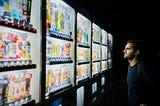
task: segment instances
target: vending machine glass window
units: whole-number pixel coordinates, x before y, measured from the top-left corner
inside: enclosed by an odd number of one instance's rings
[[[16,2],[13,0],[0,0],[0,16],[3,17],[5,17],[8,21],[8,19],[15,20],[20,20],[25,22],[29,22],[30,21],[31,7],[32,1],[30,0],[17,0]]]
[[[78,82],[86,79],[90,77],[90,63],[91,65],[90,60],[91,62],[90,54],[91,46],[90,48],[91,42],[91,21],[81,14],[79,13],[77,13],[77,39],[76,44],[77,42],[76,46],[77,44],[76,51],[76,84],[78,84]]]
[[[109,32],[108,35],[108,68],[112,68],[112,56],[113,42],[113,37]]]
[[[102,37],[101,50],[102,55],[101,56],[101,72],[103,72],[107,70],[108,68],[108,60],[107,62],[108,56],[107,58],[108,54],[108,49],[107,40],[108,36],[107,31],[106,32],[103,28],[102,30]]]
[[[92,23],[92,76],[96,75],[96,74],[100,73],[101,70],[100,67],[101,69],[100,64],[101,60],[100,62],[101,58],[101,28],[97,25],[94,23]]]
[[[108,33],[108,44],[109,48],[113,49],[112,48],[113,44],[113,38],[112,34]]]
[[[75,48],[74,44],[75,42],[75,35],[74,37],[75,29],[75,10],[69,5],[65,2],[61,0],[47,0],[46,7],[46,33],[47,34],[46,39],[46,90],[45,92],[47,97],[50,93],[54,92],[58,92],[61,91],[61,90],[69,87],[74,86],[74,68]]]

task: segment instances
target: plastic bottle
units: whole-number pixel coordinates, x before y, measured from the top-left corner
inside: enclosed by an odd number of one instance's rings
[[[27,41],[26,44],[26,59],[29,60],[31,59],[30,53],[31,49],[31,45],[29,41]]]

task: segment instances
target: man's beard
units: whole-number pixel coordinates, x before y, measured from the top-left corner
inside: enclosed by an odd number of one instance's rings
[[[135,56],[136,55],[130,55],[125,57],[124,55],[124,59],[128,60],[132,60]]]

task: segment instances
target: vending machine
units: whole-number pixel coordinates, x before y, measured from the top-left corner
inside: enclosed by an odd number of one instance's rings
[[[88,103],[88,92],[89,80],[91,77],[91,21],[83,14],[79,12],[77,12],[77,16],[76,17],[77,21],[76,25],[76,93],[77,97],[76,102],[77,106],[86,106]]]
[[[39,102],[40,90],[40,35],[40,12],[39,8],[32,8],[36,5],[38,6],[36,7],[40,7],[40,2],[38,1],[26,0],[0,0],[0,92],[0,106],[18,106],[29,103],[33,100],[36,102]]]
[[[102,36],[101,49],[101,72],[103,72],[107,71],[108,67],[108,64],[107,66],[108,62],[107,60],[108,58],[108,41],[107,43],[108,38],[108,34],[106,30],[102,29],[101,32],[102,30]]]
[[[92,23],[92,77],[96,75],[101,72],[101,28],[97,25],[94,23]]]
[[[65,2],[61,0],[47,0],[45,5],[46,9],[45,14],[46,12],[46,20],[42,21],[45,22],[46,29],[43,38],[44,47],[46,51],[42,52],[45,56],[42,61],[46,61],[45,62],[44,66],[41,67],[45,67],[43,71],[45,74],[44,78],[45,82],[44,82],[43,86],[45,86],[45,96],[45,100],[54,98],[55,96],[64,92],[74,86],[75,82],[75,32],[75,11],[70,5]],[[62,104],[63,102],[63,97],[62,99]]]
[[[101,44],[101,74],[99,75],[98,86],[98,94],[99,98],[97,99],[99,99],[99,103],[102,104],[104,104],[104,102],[103,102],[105,98],[107,88],[106,90],[107,86],[108,87],[107,83],[106,79],[107,81],[108,72],[107,74],[108,68],[107,66],[108,62],[107,63],[108,56],[107,58],[108,52],[107,54],[108,50],[108,46],[107,41],[108,34],[106,30],[104,29],[102,29],[101,32],[102,33],[101,36],[102,41]]]
[[[113,45],[113,37],[111,33],[108,33],[108,39],[107,37],[108,45],[108,56],[107,54],[108,60],[108,68],[111,69],[112,67],[112,57],[113,53],[112,55]]]
[[[91,73],[90,69],[91,65],[91,56],[90,58],[91,54],[91,21],[85,17],[85,16],[78,12],[77,15],[77,28],[76,39],[77,37],[76,44],[76,85],[80,82],[85,80],[91,77]]]
[[[96,104],[98,100],[99,81],[99,77],[101,70],[101,29],[98,25],[93,22],[92,23],[92,27],[91,25],[92,30],[91,37],[91,78],[88,84],[88,89],[87,87],[88,91],[88,105],[96,105]]]

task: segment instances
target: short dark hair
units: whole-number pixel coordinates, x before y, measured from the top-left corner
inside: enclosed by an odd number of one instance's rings
[[[132,43],[133,44],[133,48],[134,50],[138,50],[139,52],[139,58],[142,58],[144,55],[144,42],[141,40],[128,40],[127,43]]]

